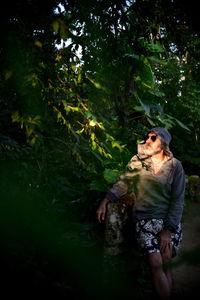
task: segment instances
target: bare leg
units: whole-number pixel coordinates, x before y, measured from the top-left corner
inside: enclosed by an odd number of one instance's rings
[[[169,270],[165,270],[167,271],[164,271],[166,275],[168,282],[170,290],[171,293],[173,283],[172,274],[173,273]]]
[[[168,266],[170,264],[172,256],[172,247],[171,243],[169,247],[166,247],[165,252],[161,253],[163,265],[165,267],[164,270],[165,273],[168,280],[168,283],[171,291],[172,287],[172,273]]]
[[[163,269],[163,262],[162,258],[161,253],[150,253],[148,256],[148,260],[150,268],[152,278],[152,282],[154,286],[155,290],[160,298],[160,299],[164,300],[168,300],[170,299],[171,287],[169,283],[168,277]]]

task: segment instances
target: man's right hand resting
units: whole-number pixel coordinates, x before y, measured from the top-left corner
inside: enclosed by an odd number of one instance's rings
[[[108,199],[104,198],[101,202],[96,212],[96,217],[97,219],[100,223],[105,220],[105,217],[107,208],[107,204],[109,201]]]

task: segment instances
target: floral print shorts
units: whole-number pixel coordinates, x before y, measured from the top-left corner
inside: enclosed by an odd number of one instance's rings
[[[163,228],[164,227],[164,223],[162,219],[148,219],[146,220],[140,220],[136,222],[136,238],[140,248],[141,248],[144,253],[144,254],[156,252],[160,252],[159,237],[158,239],[159,233]],[[182,239],[182,231],[180,223],[177,230],[177,231],[173,233],[171,233],[171,242],[173,246],[173,257],[176,256],[180,246]]]

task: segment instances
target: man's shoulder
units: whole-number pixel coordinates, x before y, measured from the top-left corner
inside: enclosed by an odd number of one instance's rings
[[[183,170],[182,162],[178,159],[175,157],[172,158],[172,163],[174,168],[180,170],[182,169]]]
[[[180,160],[173,156],[172,159],[173,163],[180,165],[182,164]]]
[[[127,169],[133,169],[142,167],[141,166],[141,162],[138,156],[139,155],[135,155],[132,157],[131,158],[128,163],[127,167],[129,168]]]
[[[130,160],[131,161],[135,161],[139,160],[138,155],[136,154],[132,156]]]

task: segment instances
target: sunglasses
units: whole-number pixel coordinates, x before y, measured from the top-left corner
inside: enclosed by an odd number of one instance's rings
[[[149,138],[154,142],[155,142],[157,138],[157,136],[156,135],[150,136],[146,135],[148,136],[145,136],[145,143]]]

